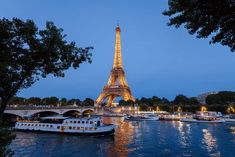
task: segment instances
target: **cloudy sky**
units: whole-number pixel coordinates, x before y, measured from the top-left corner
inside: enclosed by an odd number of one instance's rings
[[[218,44],[209,45],[209,39],[197,39],[194,35],[189,35],[184,28],[177,29],[167,26],[168,17],[163,16],[162,12],[168,8],[167,0],[129,0],[128,2],[125,0],[82,0],[53,0],[49,1],[35,0],[0,0],[0,18],[4,17],[8,18],[17,17],[23,19],[33,19],[39,28],[44,28],[47,20],[52,21],[59,27],[64,29],[64,33],[68,35],[67,40],[76,42],[79,47],[93,46],[95,50],[92,50],[93,58],[92,64],[84,63],[78,70],[69,69],[66,73],[65,78],[55,78],[50,76],[46,79],[42,79],[31,87],[22,91],[17,95],[27,97],[35,96],[42,97],[53,96],[71,98],[78,98],[82,99],[89,97],[96,99],[107,81],[113,62],[115,35],[115,27],[118,22],[121,28],[121,34],[122,50],[124,69],[126,73],[126,78],[134,96],[138,98],[143,97],[150,97],[154,95],[161,97],[165,97],[172,99],[178,94],[184,94],[188,96],[196,96],[199,94],[210,91],[229,90],[235,90],[235,55],[230,52],[229,49]]]

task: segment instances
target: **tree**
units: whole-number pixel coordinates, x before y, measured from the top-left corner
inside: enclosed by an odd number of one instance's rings
[[[222,92],[218,92],[217,94],[212,94],[207,96],[206,99],[206,103],[209,105],[225,105],[234,104],[235,102],[235,92],[227,91],[220,91]]]
[[[67,99],[65,98],[61,98],[60,103],[62,106],[68,105],[67,104]]]
[[[44,104],[47,105],[54,105],[54,106],[58,104],[59,100],[57,97],[47,97],[49,98],[44,98],[43,101]]]
[[[75,105],[73,104],[80,105],[81,104],[81,100],[79,99],[71,99],[66,103],[69,105]]]
[[[83,105],[88,106],[94,106],[94,100],[90,98],[86,98],[83,102]]]
[[[187,104],[188,102],[188,98],[186,96],[179,94],[181,95],[177,95],[174,100],[173,103],[178,105],[181,104]]]
[[[42,102],[41,98],[37,97],[29,97],[31,98],[27,99],[26,103],[27,101],[27,104],[31,104],[38,105],[42,103]]]
[[[228,46],[233,53],[235,50],[235,17],[234,13],[235,7],[235,1],[233,0],[175,0],[169,0],[168,2],[169,6],[169,10],[164,11],[163,14],[170,17],[168,25],[171,26],[173,25],[177,28],[183,25],[189,32],[189,34],[195,34],[196,32],[198,38],[206,38],[212,35],[212,39],[211,39],[210,43],[220,43],[223,45]]]
[[[86,62],[91,62],[91,55],[89,51],[92,47],[82,48],[77,48],[75,42],[67,42],[65,39],[66,35],[62,34],[63,30],[57,27],[51,22],[46,22],[46,28],[40,31],[32,20],[23,21],[14,17],[12,20],[10,20],[4,18],[0,20],[0,88],[0,125],[2,121],[2,116],[7,104],[12,97],[18,92],[22,89],[29,87],[42,77],[43,78],[50,74],[56,77],[64,77],[64,70],[65,70],[71,67],[75,68],[75,69],[79,67],[81,63]]]
[[[192,105],[196,105],[199,104],[198,100],[194,97],[190,97],[188,100],[188,104]]]
[[[25,105],[26,103],[26,99],[22,97],[12,97],[9,102],[9,104],[14,105]]]

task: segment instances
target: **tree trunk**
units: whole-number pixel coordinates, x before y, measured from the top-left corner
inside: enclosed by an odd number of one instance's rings
[[[10,98],[3,99],[5,98],[3,98],[1,103],[0,104],[0,127],[2,125],[3,121],[3,117],[4,111],[6,107],[8,102],[10,99]]]

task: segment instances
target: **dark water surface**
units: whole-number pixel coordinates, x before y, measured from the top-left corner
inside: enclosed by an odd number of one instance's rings
[[[105,157],[124,157],[128,156],[133,157],[176,157],[174,156],[183,157],[205,157],[209,156],[214,157],[235,157],[235,132],[231,130],[235,125],[235,124],[205,124],[191,123],[175,122],[153,121],[140,121],[142,122],[125,121],[121,118],[104,118],[104,121],[113,123],[118,126],[114,136],[86,136],[64,135],[49,133],[17,132],[17,137],[13,142],[11,146],[12,150],[14,150],[16,157],[94,157],[98,156]]]

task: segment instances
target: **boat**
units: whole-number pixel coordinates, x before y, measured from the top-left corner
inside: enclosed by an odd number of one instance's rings
[[[105,113],[104,112],[103,117],[123,117],[127,114],[119,113]]]
[[[51,116],[49,117],[44,117],[39,120],[40,121],[23,120],[16,122],[15,127],[16,130],[26,131],[30,131],[51,132],[59,133],[78,134],[85,134],[89,135],[100,134],[113,134],[115,131],[115,125],[111,124],[104,124],[101,119],[100,117],[94,117],[78,118],[74,118],[59,116]]]
[[[217,116],[221,114],[216,113],[218,112],[208,111],[198,111],[192,118],[188,117],[186,118],[182,118],[181,121],[184,122],[189,122],[204,123],[223,123],[225,122],[224,118],[223,118]]]
[[[171,114],[170,113],[164,114],[159,115],[159,119],[161,120],[170,121],[179,121],[183,118],[188,118],[192,117],[192,113],[186,112],[175,112]]]
[[[235,123],[235,119],[233,118],[229,115],[227,115],[223,116],[223,117],[226,122],[231,122]]]
[[[124,120],[137,121],[155,121],[159,120],[159,117],[157,115],[151,114],[144,114],[138,115],[140,114],[136,114],[134,115],[128,115],[124,117]]]

